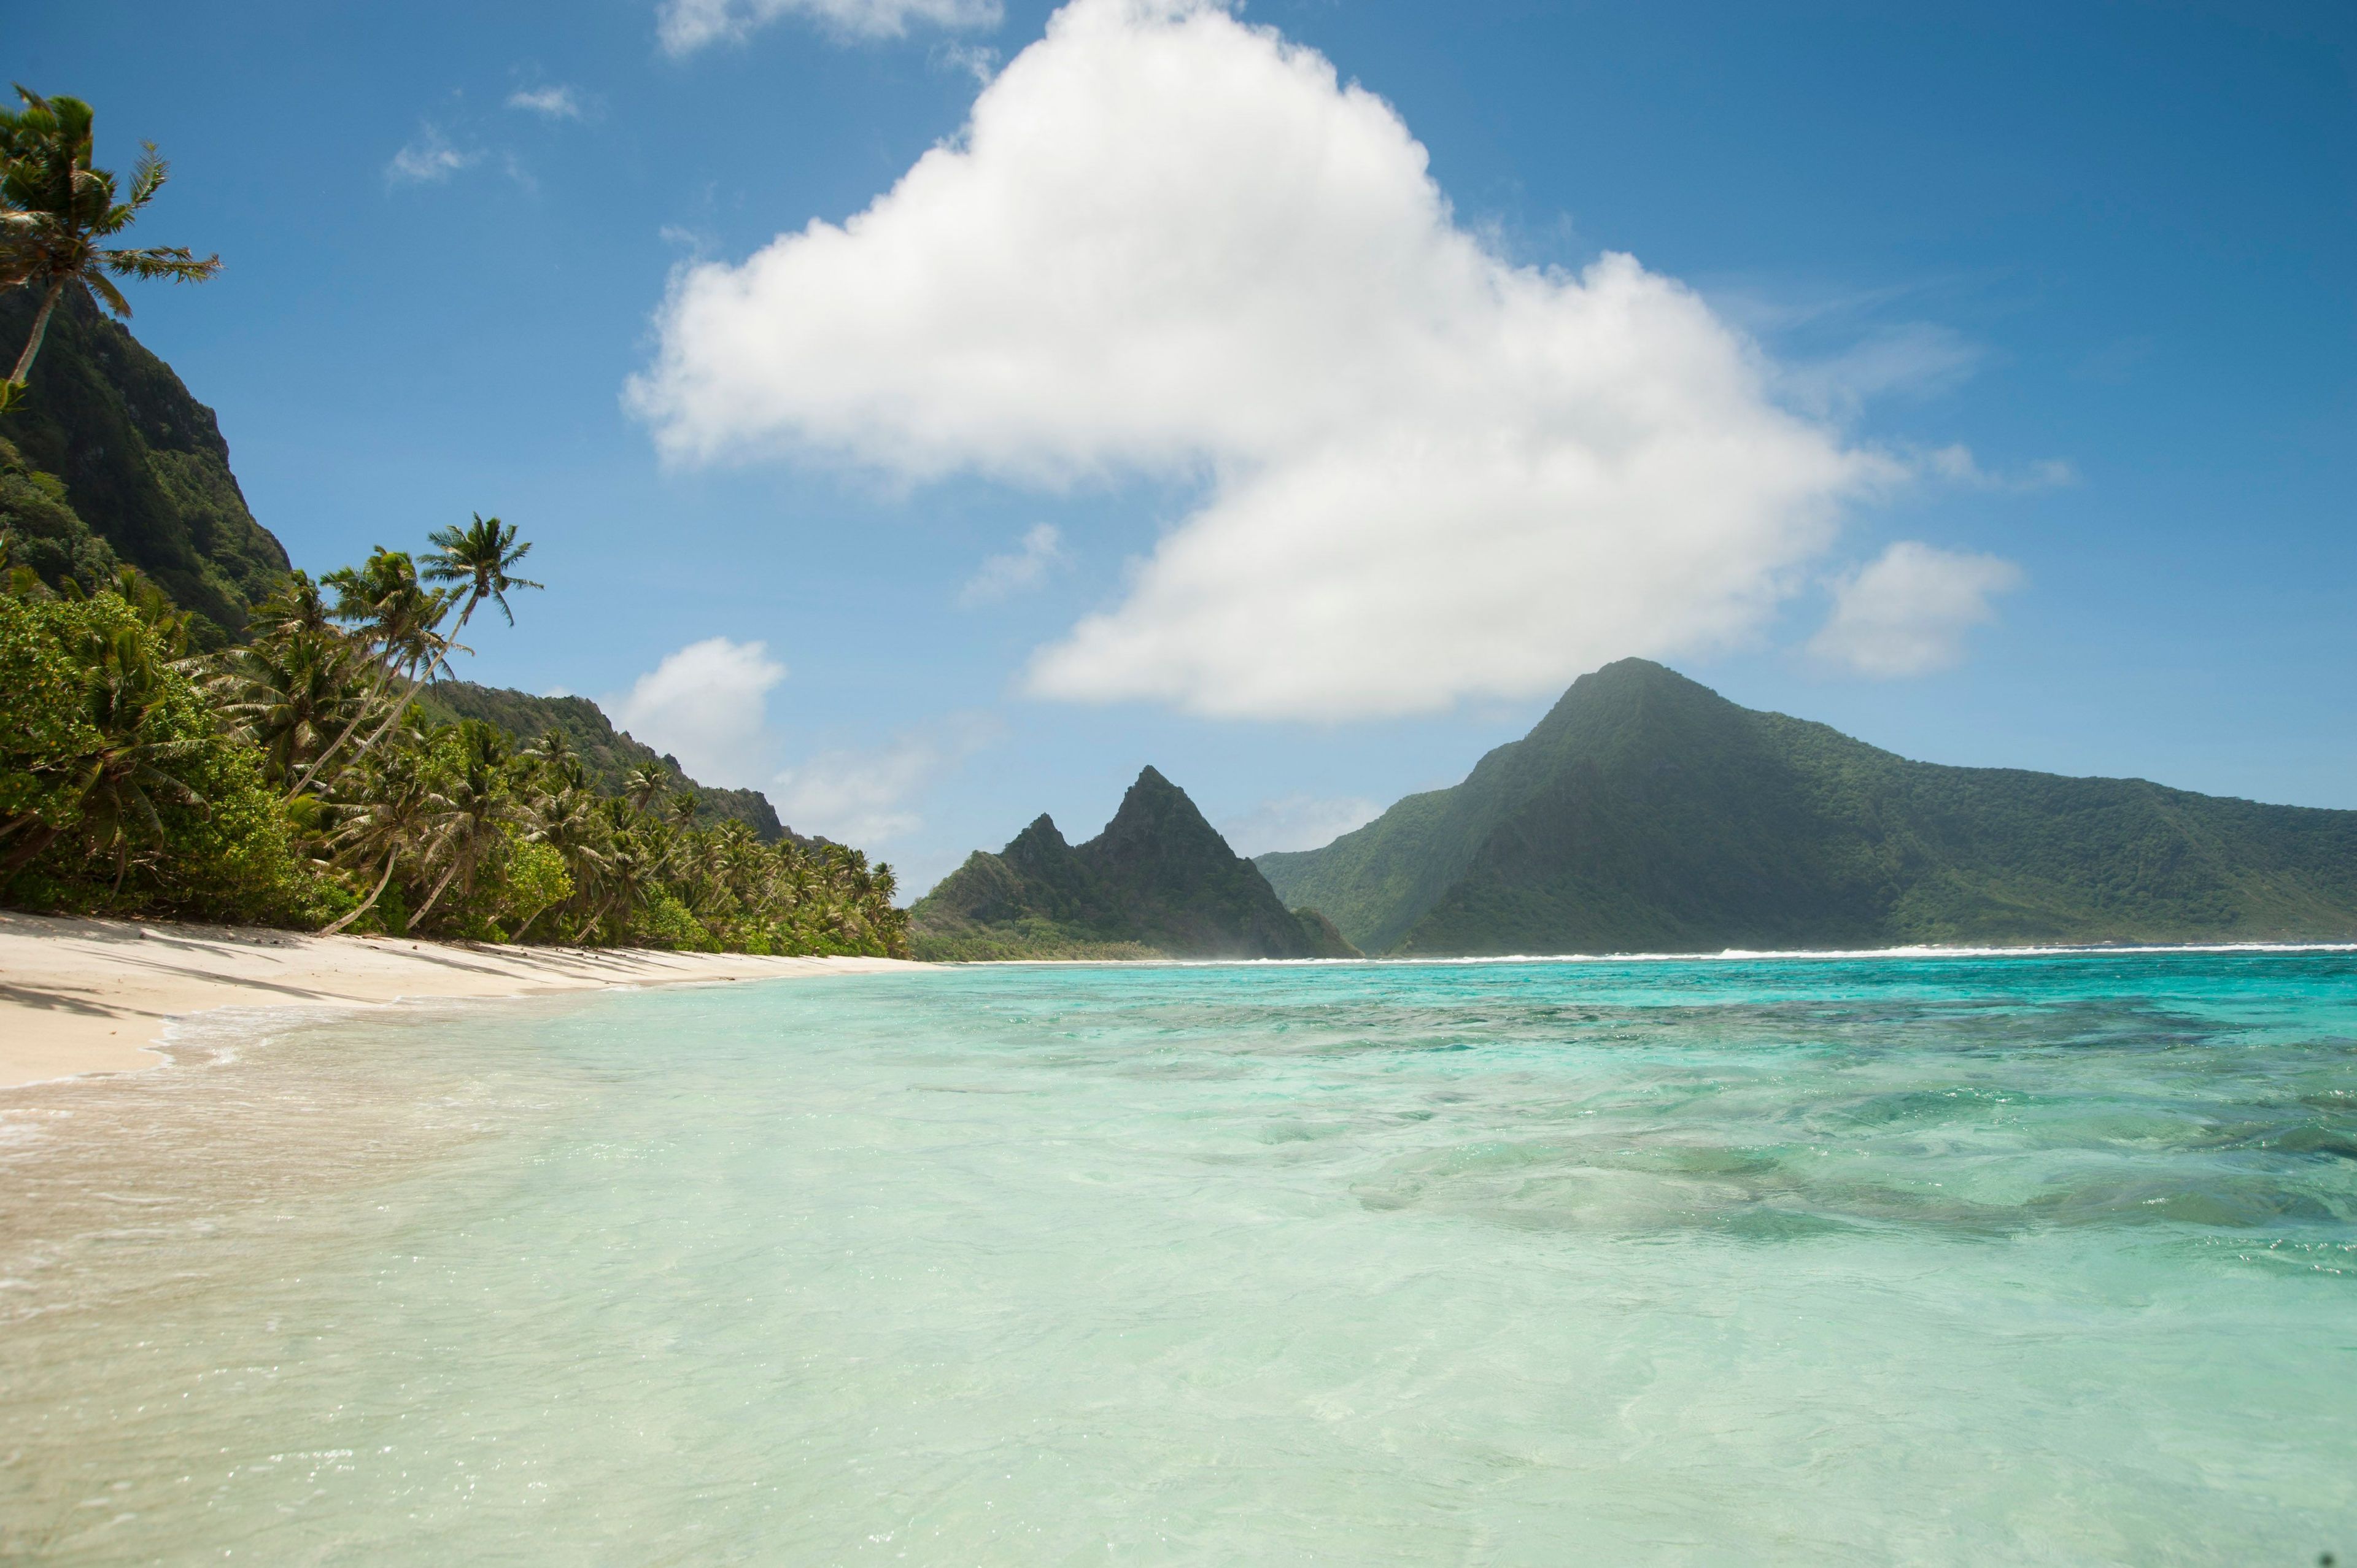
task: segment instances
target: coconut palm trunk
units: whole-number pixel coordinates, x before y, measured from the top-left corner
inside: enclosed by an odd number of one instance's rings
[[[366,901],[320,931],[322,935],[338,934],[370,910],[379,899],[389,884],[401,851],[397,846],[387,854],[383,872]]]
[[[47,291],[36,317],[27,344],[8,378],[9,381],[21,384],[26,381],[44,340],[49,322],[68,280],[68,275],[61,274],[55,277]]]
[[[451,864],[436,885],[425,902],[411,918],[411,926],[414,930],[431,911],[457,875],[460,867],[460,860],[454,854]]]
[[[19,86],[20,109],[0,111],[0,135],[9,152],[0,169],[0,212],[6,213],[5,249],[0,252],[0,284],[44,286],[44,297],[27,341],[0,392],[0,408],[20,398],[61,294],[68,284],[81,284],[103,309],[123,319],[132,313],[113,277],[201,282],[218,274],[219,257],[199,259],[184,247],[118,247],[104,243],[130,228],[168,179],[167,165],[147,143],[120,202],[114,173],[93,166],[93,111],[86,102],[63,95],[49,99]]]

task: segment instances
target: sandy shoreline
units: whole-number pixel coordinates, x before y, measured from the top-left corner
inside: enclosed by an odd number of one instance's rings
[[[224,1006],[370,1004],[405,999],[491,997],[616,986],[763,979],[926,967],[893,960],[786,958],[643,950],[474,946],[234,928],[64,918],[0,912],[0,1090],[82,1074],[139,1071],[164,1062],[153,1047],[175,1018]]]

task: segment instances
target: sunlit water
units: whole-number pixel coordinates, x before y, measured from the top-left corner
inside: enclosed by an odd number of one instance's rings
[[[1504,965],[1000,969],[819,980],[215,1026],[166,1071],[9,1096],[0,1139],[0,1556],[42,1563],[2309,1563],[2357,1555],[2357,955],[2248,953]]]

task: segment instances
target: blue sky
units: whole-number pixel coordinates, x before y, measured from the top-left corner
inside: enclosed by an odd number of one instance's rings
[[[1788,710],[1932,760],[2137,776],[2268,800],[2357,808],[2357,16],[2344,5],[1426,5],[1263,0],[1230,20],[1088,1],[1046,48],[1051,6],[971,0],[368,7],[264,3],[181,12],[89,0],[11,19],[11,72],[97,104],[102,158],[157,139],[177,173],[142,235],[221,252],[225,274],[202,290],[142,289],[135,328],[217,410],[254,512],[315,570],[480,510],[521,524],[550,590],[476,639],[475,679],[599,696],[709,778],[767,788],[797,826],[866,841],[921,885],[1047,809],[1077,838],[1095,830],[1141,763],[1159,765],[1249,849],[1293,844],[1406,791],[1448,782],[1543,712],[1569,674],[1619,652],[1651,652],[1747,704]],[[937,145],[938,174],[850,235],[790,238],[868,210]]]

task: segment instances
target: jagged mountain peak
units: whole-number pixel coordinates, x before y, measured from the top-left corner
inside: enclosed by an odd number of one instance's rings
[[[1153,767],[1141,770],[1104,830],[1079,846],[1069,846],[1047,815],[1036,820],[996,855],[977,853],[912,909],[922,949],[941,956],[1060,956],[1300,957],[1346,954],[1350,950],[1328,924],[1286,910],[1254,865],[1237,855],[1181,789]]]

